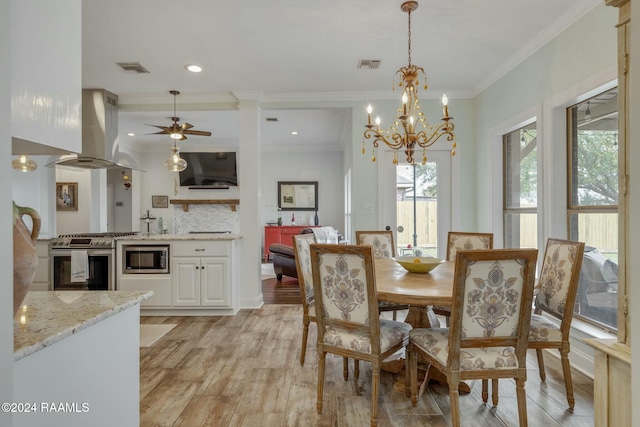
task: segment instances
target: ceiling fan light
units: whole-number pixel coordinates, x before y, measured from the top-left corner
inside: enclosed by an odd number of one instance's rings
[[[24,172],[31,172],[37,170],[37,164],[34,160],[29,159],[27,155],[21,155],[17,159],[12,160],[12,168],[19,171]]]
[[[182,137],[183,136],[179,133],[171,133],[170,136],[170,138],[176,140],[180,140]]]
[[[203,69],[203,68],[197,65],[193,64],[189,64],[185,66],[185,69],[189,71],[194,73],[198,73],[202,71]]]

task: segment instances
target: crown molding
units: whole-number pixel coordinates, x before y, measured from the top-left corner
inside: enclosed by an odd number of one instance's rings
[[[548,27],[527,43],[506,61],[496,68],[494,72],[489,75],[484,79],[473,89],[471,97],[474,98],[511,71],[577,21],[598,6],[603,5],[603,0],[580,0],[577,5],[566,12],[557,19]]]

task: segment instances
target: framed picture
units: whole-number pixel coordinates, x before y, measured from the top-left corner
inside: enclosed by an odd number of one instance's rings
[[[78,182],[57,182],[56,185],[56,211],[78,211]]]
[[[152,208],[168,208],[168,196],[158,195],[153,195],[152,198]]]
[[[318,181],[313,182],[278,182],[278,206],[280,210],[289,211],[313,211],[318,210]]]

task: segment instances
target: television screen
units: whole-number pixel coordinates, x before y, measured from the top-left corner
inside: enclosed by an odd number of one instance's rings
[[[237,179],[236,156],[236,152],[181,152],[180,155],[187,163],[187,168],[179,174],[181,186],[209,186],[214,187],[237,186]]]

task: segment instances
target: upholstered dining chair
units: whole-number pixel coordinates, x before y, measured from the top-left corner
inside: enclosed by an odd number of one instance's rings
[[[585,243],[554,239],[548,239],[540,275],[539,284],[540,290],[535,301],[534,312],[532,316],[529,337],[529,348],[536,349],[540,377],[542,381],[546,380],[543,356],[543,348],[556,348],[560,352],[568,404],[571,412],[575,404],[573,392],[571,373],[571,367],[569,359],[570,345],[569,337],[584,251]],[[543,317],[543,313],[555,318],[555,322]]]
[[[318,332],[317,345],[318,364],[317,412],[322,413],[325,363],[326,354],[330,353],[369,362],[372,368],[372,386],[370,426],[376,426],[378,415],[378,398],[381,363],[392,354],[406,346],[411,328],[410,324],[379,318],[373,260],[373,250],[371,246],[349,245],[314,244],[310,246]]]
[[[544,382],[546,378],[543,356],[543,349],[548,348],[559,349],[569,409],[572,413],[575,405],[572,383],[570,359],[569,361],[570,344],[569,337],[584,251],[584,243],[550,238],[547,242],[540,275],[538,282],[539,291],[534,301],[534,313],[531,318],[528,348],[536,350],[540,378]],[[495,379],[492,383],[492,402],[495,407],[498,403],[498,383]],[[488,384],[483,381],[482,390],[483,399],[486,403],[488,396]],[[541,314],[547,314],[548,318]]]
[[[527,370],[526,358],[537,254],[537,249],[509,249],[504,250],[459,251],[456,258],[450,328],[418,329],[411,330],[408,348],[412,405],[417,405],[417,357],[421,356],[429,365],[428,370],[436,368],[446,376],[449,387],[452,425],[460,426],[459,399],[459,381],[473,379],[515,378],[516,390],[520,426],[527,426],[525,383]]]
[[[493,233],[487,233],[465,232],[449,231],[448,236],[446,259],[448,261],[455,261],[457,252],[461,250],[488,249],[493,249]],[[451,308],[443,306],[433,306],[433,313],[444,316],[448,325]]]
[[[309,248],[311,243],[315,243],[315,237],[313,233],[293,235],[294,251],[294,256],[296,264],[299,285],[303,310],[303,329],[300,359],[300,365],[304,367],[309,327],[310,322],[316,322],[315,300],[314,293],[310,254]],[[344,356],[343,363],[343,376],[346,381],[348,378],[348,358]],[[354,374],[357,378],[359,374],[357,363]]]
[[[373,249],[374,258],[392,258],[396,256],[393,232],[385,230],[386,231],[356,231],[356,241],[358,245],[370,245]],[[410,307],[407,305],[380,301],[378,305],[380,312],[392,311],[393,320],[397,320],[397,310],[406,310]]]

